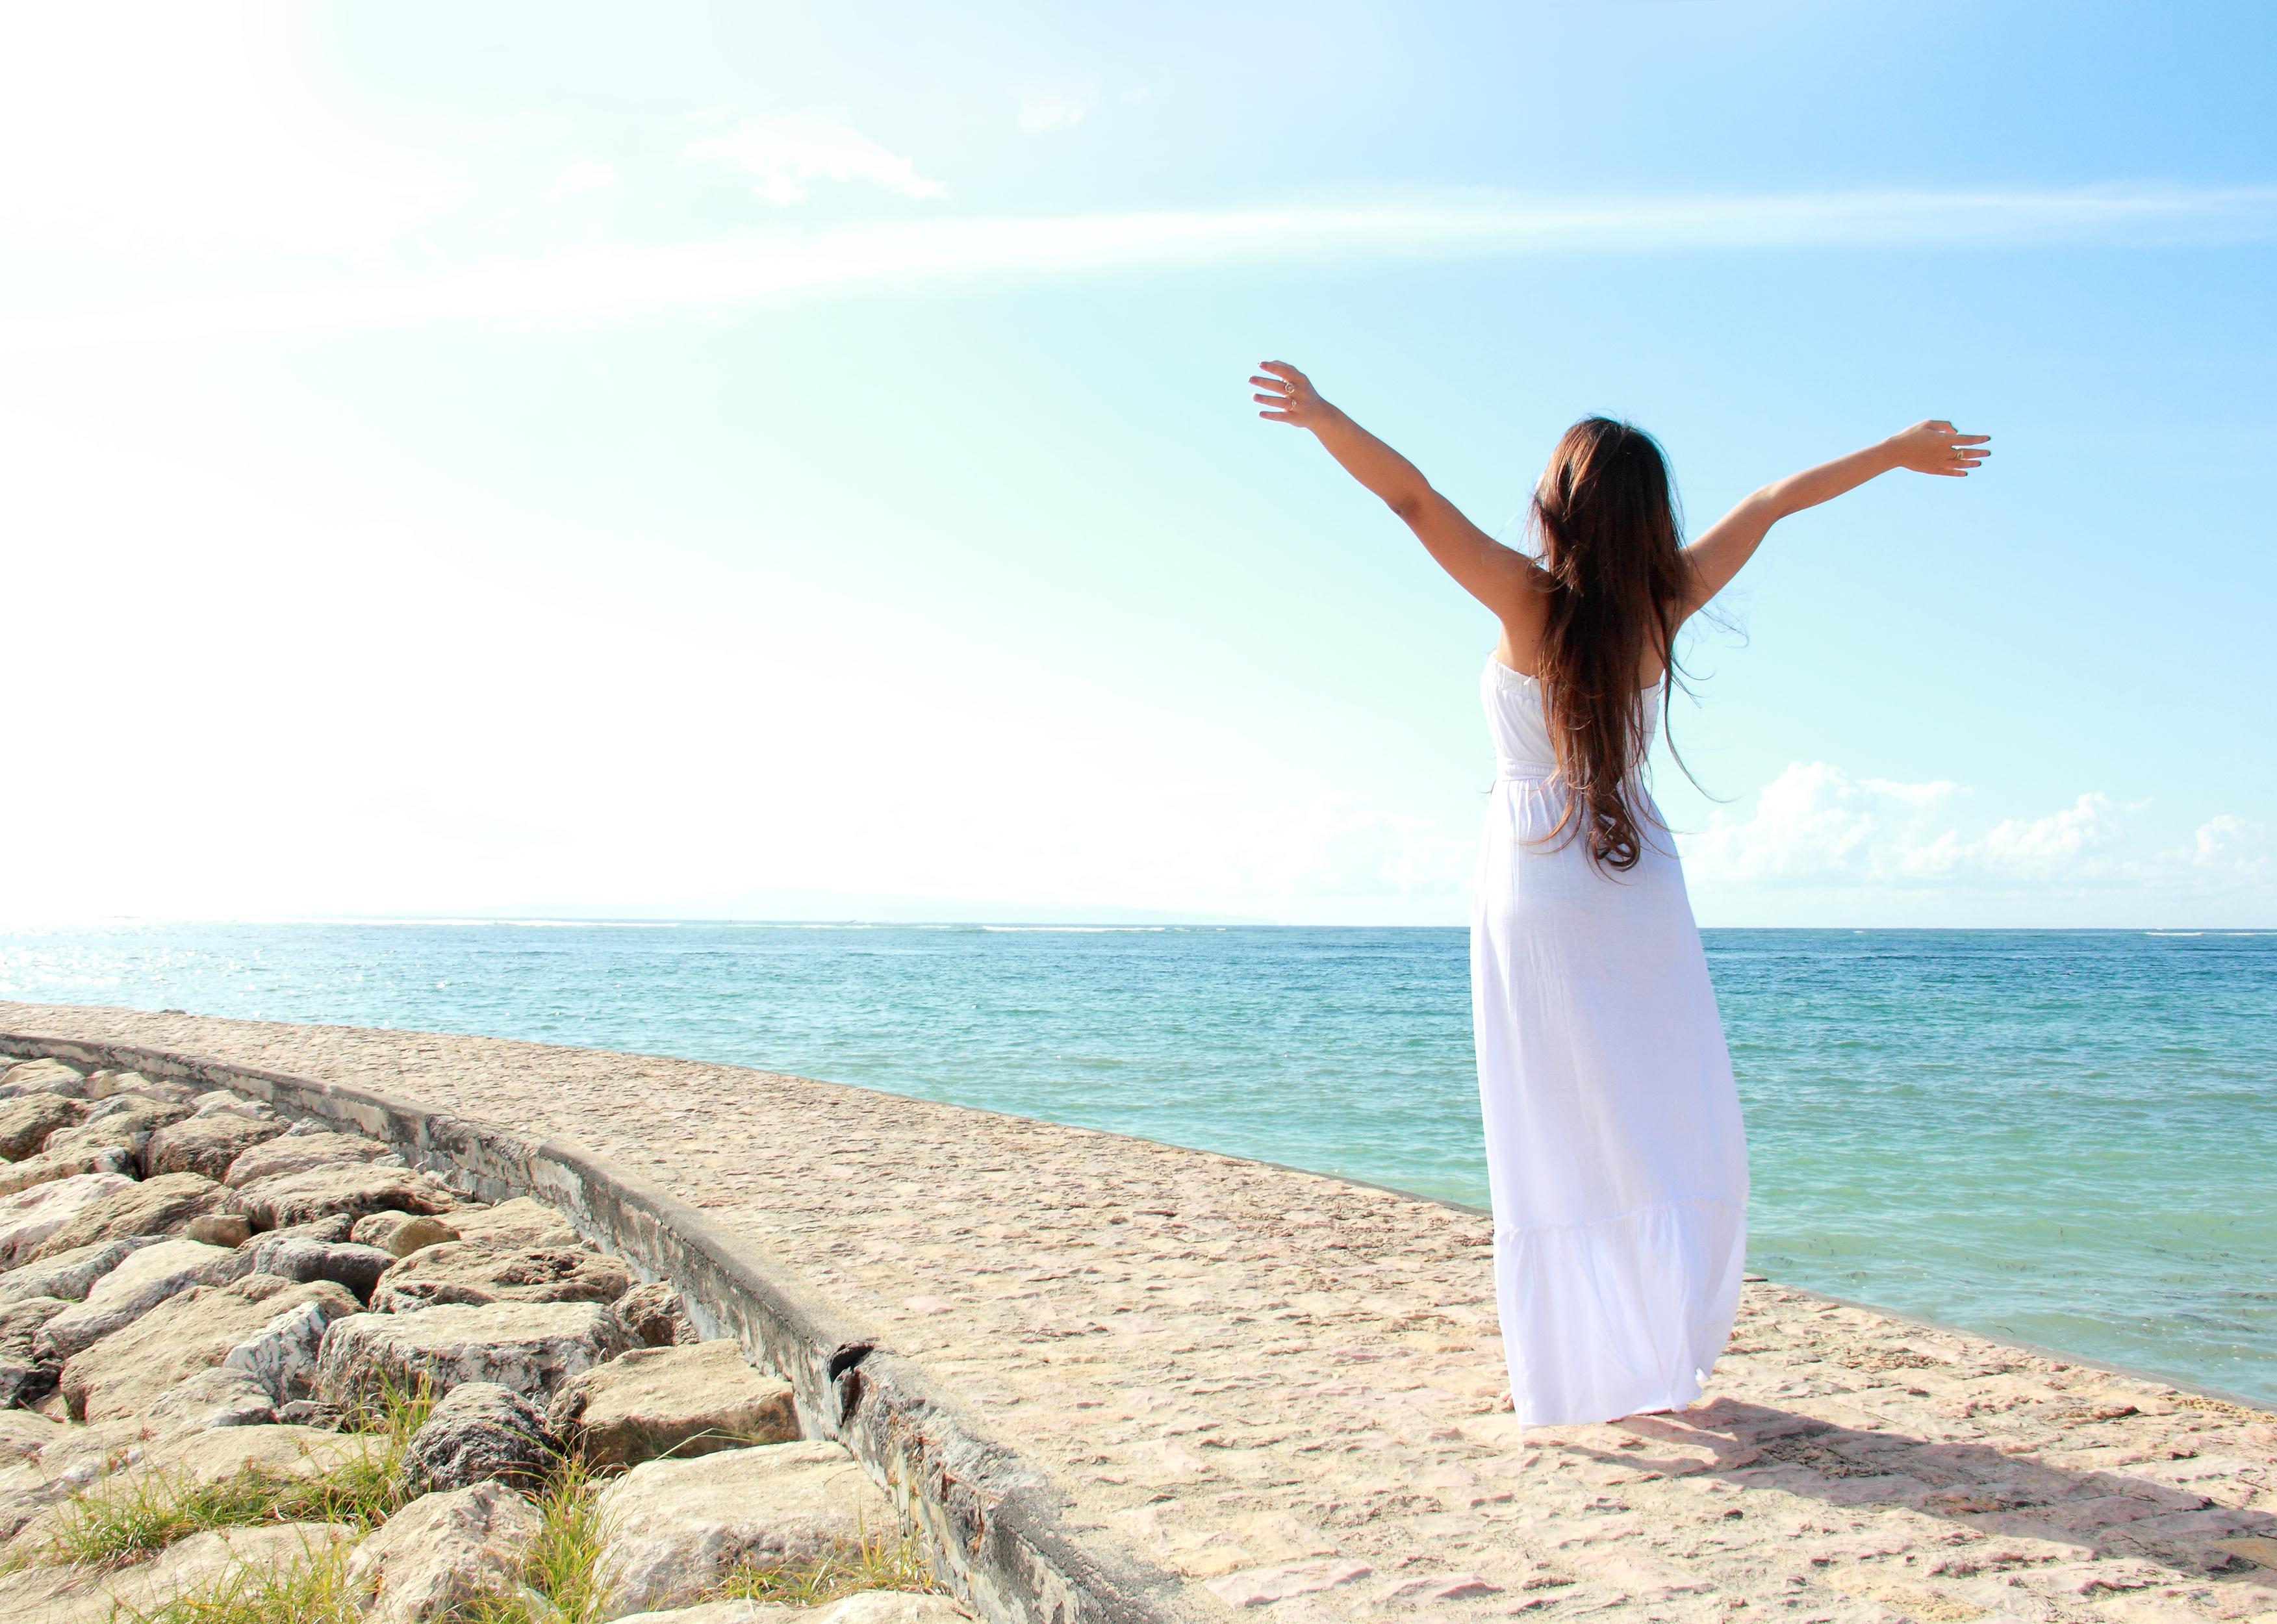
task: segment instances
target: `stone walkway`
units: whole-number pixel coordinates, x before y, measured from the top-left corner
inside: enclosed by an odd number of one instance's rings
[[[1756,1283],[1706,1399],[1681,1414],[1520,1434],[1506,1410],[1483,1218],[1395,1194],[1220,1156],[743,1069],[476,1039],[0,1003],[0,1029],[137,1043],[350,1083],[576,1140],[656,1179],[802,1271],[963,1399],[987,1427],[1060,1481],[1079,1523],[1268,1624],[1538,1616],[1632,1619],[2277,1620],[2277,1416]]]

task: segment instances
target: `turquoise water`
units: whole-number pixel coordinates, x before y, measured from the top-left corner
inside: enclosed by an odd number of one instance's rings
[[[1486,1199],[1467,1020],[1466,936],[1461,930],[332,924],[162,927],[0,936],[0,997],[480,1033],[748,1064],[1268,1159],[1474,1204]],[[1752,1266],[1778,1279],[2277,1404],[2277,934],[1710,931],[1705,937],[1747,1111],[1753,1157]]]

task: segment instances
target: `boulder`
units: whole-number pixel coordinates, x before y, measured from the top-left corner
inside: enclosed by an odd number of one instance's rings
[[[86,1079],[88,1099],[103,1100],[124,1096],[181,1106],[187,1115],[187,1102],[199,1092],[176,1080],[152,1078],[133,1071],[105,1070],[90,1072]]]
[[[163,1237],[143,1236],[84,1246],[0,1275],[0,1307],[30,1296],[49,1296],[76,1302],[84,1300],[95,1284],[134,1252],[159,1242]]]
[[[71,1150],[110,1147],[125,1148],[136,1155],[138,1171],[141,1155],[152,1132],[185,1118],[187,1108],[121,1094],[102,1102],[76,1126],[59,1129],[50,1136],[42,1150],[50,1155]]]
[[[269,1239],[303,1239],[327,1244],[339,1244],[350,1240],[354,1221],[348,1215],[334,1214],[295,1224],[282,1226],[263,1232]]]
[[[370,1214],[355,1221],[351,1238],[359,1243],[381,1247],[397,1257],[404,1257],[424,1247],[460,1239],[458,1230],[438,1217],[408,1214],[390,1209]]]
[[[488,1208],[462,1208],[452,1213],[449,1222],[462,1240],[502,1250],[579,1245],[581,1239],[573,1226],[559,1212],[532,1199],[522,1196]]]
[[[691,1603],[739,1566],[789,1562],[806,1566],[841,1555],[899,1526],[890,1503],[842,1445],[826,1442],[798,1442],[728,1451],[689,1460],[659,1460],[639,1465],[601,1492],[595,1511],[605,1533],[595,1578],[609,1616]]]
[[[202,1215],[191,1220],[184,1228],[183,1234],[186,1239],[232,1248],[241,1245],[249,1239],[252,1232],[249,1222],[242,1214],[213,1212]]]
[[[0,1098],[19,1098],[27,1094],[41,1093],[71,1098],[84,1098],[87,1093],[87,1079],[81,1072],[60,1061],[42,1058],[17,1063],[0,1074]]]
[[[342,1427],[346,1419],[337,1407],[315,1399],[301,1399],[278,1407],[275,1418],[281,1422],[316,1427],[335,1430]]]
[[[301,1419],[282,1414],[270,1391],[248,1371],[224,1364],[197,1373],[165,1389],[145,1413],[154,1433],[163,1437],[212,1429],[260,1425]]]
[[[0,1158],[15,1163],[36,1153],[53,1132],[77,1125],[87,1116],[89,1107],[81,1100],[43,1092],[33,1092],[0,1102]]]
[[[212,1208],[222,1195],[220,1186],[195,1172],[175,1172],[129,1183],[83,1205],[27,1254],[30,1262],[84,1245],[142,1235],[166,1235],[177,1232],[191,1219]]]
[[[638,1348],[571,1378],[556,1394],[547,1412],[548,1427],[593,1466],[628,1466],[665,1456],[686,1459],[728,1449],[793,1441],[801,1436],[792,1385],[754,1369],[734,1342],[720,1340],[690,1346]]]
[[[322,1350],[317,1381],[318,1396],[345,1407],[375,1394],[385,1384],[412,1392],[425,1381],[438,1396],[468,1381],[494,1382],[537,1402],[544,1403],[564,1381],[628,1349],[631,1338],[613,1312],[604,1304],[500,1302],[473,1306],[444,1306],[407,1314],[360,1314],[340,1320],[328,1330]]]
[[[194,1114],[201,1116],[227,1114],[265,1122],[277,1122],[281,1132],[286,1125],[278,1120],[273,1109],[265,1102],[254,1100],[227,1088],[213,1088],[196,1094],[190,1102]]]
[[[84,1149],[45,1150],[12,1163],[0,1163],[0,1195],[11,1194],[56,1179],[97,1172],[132,1174],[138,1165],[133,1150],[123,1147],[103,1147]]]
[[[427,1213],[447,1211],[456,1203],[447,1189],[425,1172],[366,1163],[334,1165],[262,1180],[230,1193],[224,1208],[245,1214],[255,1231],[287,1227],[326,1216],[344,1216],[351,1222],[370,1212],[387,1209]]]
[[[169,1239],[144,1247],[127,1257],[94,1285],[84,1300],[47,1323],[41,1338],[42,1354],[60,1363],[112,1332],[132,1323],[168,1298],[198,1285],[217,1284],[247,1272],[248,1260],[235,1252],[186,1239]]]
[[[460,1490],[423,1495],[396,1513],[382,1528],[363,1541],[349,1559],[344,1578],[350,1592],[371,1597],[363,1617],[377,1624],[426,1624],[459,1616],[480,1597],[508,1595],[519,1588],[522,1557],[542,1529],[542,1516],[522,1495],[491,1482]]]
[[[264,1577],[327,1559],[332,1550],[355,1537],[348,1525],[304,1522],[228,1529],[191,1535],[133,1566],[112,1569],[27,1565],[0,1582],[0,1621],[36,1620],[38,1624],[118,1624],[118,1620],[173,1619],[177,1597],[196,1597],[222,1604],[251,1602],[259,1596]],[[212,1616],[252,1617],[255,1609],[248,1605]]]
[[[239,1188],[264,1180],[331,1166],[371,1163],[399,1169],[404,1165],[400,1158],[378,1141],[359,1135],[319,1131],[307,1133],[287,1132],[248,1149],[232,1163],[221,1181],[229,1187]]]
[[[667,1282],[658,1281],[636,1286],[615,1301],[616,1311],[641,1346],[652,1347],[695,1344],[699,1338],[678,1294]]]
[[[810,1624],[810,1610],[737,1598],[696,1604],[690,1606],[622,1615],[614,1624]]]
[[[810,1614],[806,1624],[969,1624],[971,1616],[948,1596],[910,1591],[872,1590],[848,1596]]]
[[[139,1187],[133,1179],[118,1173],[88,1173],[45,1183],[11,1196],[0,1197],[0,1269],[10,1269],[31,1261],[49,1239],[86,1208],[114,1194]],[[48,1247],[46,1256],[57,1259],[72,1247]]]
[[[328,1321],[354,1315],[358,1305],[345,1289],[328,1282],[298,1283],[251,1273],[226,1285],[196,1286],[164,1300],[139,1319],[72,1357],[64,1367],[61,1387],[73,1418],[94,1421],[138,1414],[176,1382],[225,1362],[239,1344],[260,1338],[282,1315],[307,1302],[324,1304]]]
[[[398,1262],[393,1255],[378,1248],[346,1243],[330,1243],[298,1236],[266,1236],[248,1248],[254,1269],[299,1281],[323,1279],[343,1285],[362,1301],[369,1301],[380,1277]]]
[[[403,1464],[408,1483],[419,1490],[457,1490],[491,1479],[531,1485],[544,1479],[559,1461],[559,1451],[539,1409],[520,1395],[491,1382],[466,1382],[452,1388],[434,1407],[407,1445]]]
[[[216,1428],[187,1432],[149,1445],[138,1460],[95,1490],[97,1495],[132,1494],[143,1484],[162,1483],[184,1489],[209,1487],[248,1471],[279,1482],[304,1481],[325,1475],[346,1462],[369,1456],[371,1445],[366,1439],[312,1428],[272,1423]]]
[[[392,1264],[372,1294],[372,1306],[380,1312],[404,1312],[431,1306],[509,1301],[614,1301],[633,1284],[628,1269],[619,1260],[577,1247],[532,1247],[505,1251],[462,1240],[429,1247]]]
[[[0,1407],[13,1409],[27,1407],[55,1390],[61,1361],[43,1355],[39,1349],[39,1332],[57,1315],[73,1306],[57,1298],[27,1298],[0,1310]]]
[[[69,1423],[54,1421],[25,1410],[0,1410],[0,1469],[34,1457],[58,1438]]]
[[[217,1182],[242,1153],[283,1132],[284,1125],[228,1110],[213,1110],[193,1116],[154,1131],[144,1149],[144,1169],[147,1176],[193,1171]]]
[[[223,1368],[239,1369],[252,1377],[281,1405],[311,1398],[324,1334],[332,1322],[354,1313],[362,1306],[336,1283],[317,1282],[335,1289],[323,1296],[288,1306],[253,1334],[233,1346],[223,1359]]]

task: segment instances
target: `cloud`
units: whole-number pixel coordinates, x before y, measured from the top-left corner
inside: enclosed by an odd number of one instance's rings
[[[1083,121],[1089,105],[1083,98],[1062,94],[1032,93],[1021,97],[1016,123],[1023,134],[1036,134],[1073,128]]]
[[[1884,889],[2144,890],[2194,895],[2263,882],[2272,873],[2271,845],[2264,827],[2226,813],[2209,820],[2183,847],[2159,848],[2136,836],[2132,827],[2138,808],[2121,806],[2102,793],[2083,792],[2070,805],[2037,817],[2004,819],[1971,835],[1963,827],[1969,791],[1950,782],[1912,783],[1854,776],[1824,762],[1792,764],[1761,791],[1753,812],[1742,818],[1718,812],[1705,830],[1680,840],[1688,873],[1702,884],[1733,887],[1866,887]]]
[[[683,149],[682,160],[724,166],[749,176],[756,194],[773,205],[786,206],[805,201],[817,179],[842,184],[864,182],[913,200],[939,200],[947,194],[941,185],[920,175],[911,159],[894,153],[853,127],[842,111],[814,109],[753,118],[729,131],[693,141]]]
[[[773,230],[678,247],[589,251],[426,279],[177,301],[0,320],[0,354],[433,320],[522,320],[617,316],[681,307],[724,307],[1015,278],[1093,275],[1176,265],[1500,256],[1572,252],[1655,252],[1723,248],[1839,247],[1878,243],[1964,248],[2056,242],[2135,243],[2210,236],[2263,239],[2277,234],[2277,187],[2033,193],[1873,193],[1544,202],[1479,196],[1247,209],[1028,217],[941,217]],[[809,145],[743,129],[693,144],[752,173],[762,194],[788,202],[811,178],[867,178],[920,197],[939,194],[933,184],[840,123],[799,127],[826,132]]]
[[[613,189],[620,181],[620,172],[608,163],[588,159],[566,164],[557,176],[551,189],[554,195],[579,195]]]

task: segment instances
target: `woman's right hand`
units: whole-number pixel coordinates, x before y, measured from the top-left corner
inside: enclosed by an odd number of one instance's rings
[[[1891,438],[1886,444],[1895,458],[1897,466],[1916,472],[1948,477],[1963,477],[1982,464],[1988,453],[1989,436],[1959,434],[1950,422],[1940,420],[1924,421]]]

